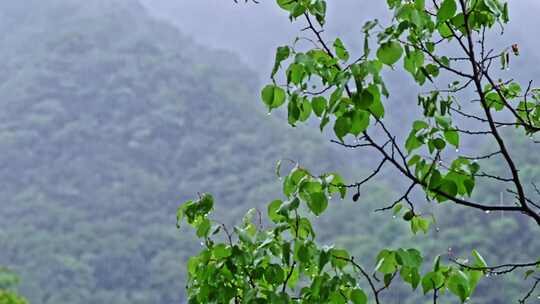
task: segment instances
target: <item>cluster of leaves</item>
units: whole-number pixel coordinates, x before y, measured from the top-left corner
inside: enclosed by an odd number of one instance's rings
[[[14,288],[19,284],[19,278],[15,274],[6,268],[0,267],[0,304],[27,304],[28,302],[16,292]]]
[[[437,45],[443,40],[452,40],[451,30],[465,32],[463,13],[458,13],[456,0],[442,1],[436,13],[429,13],[424,0],[410,1],[394,0],[387,3],[395,14],[395,24],[385,28],[377,34],[378,47],[374,58],[370,57],[369,35],[378,24],[377,20],[368,22],[364,25],[365,41],[363,56],[350,63],[350,53],[338,37],[335,41],[331,50],[326,44],[306,51],[295,50],[295,45],[278,47],[272,76],[274,82],[263,89],[261,97],[270,110],[280,107],[287,101],[289,123],[293,125],[307,120],[312,112],[321,119],[320,130],[333,120],[335,134],[342,142],[348,134],[358,138],[373,124],[380,123],[386,111],[381,98],[390,96],[380,74],[384,66],[393,67],[402,57],[404,67],[420,85],[439,76],[441,69],[454,70],[448,57],[435,55]],[[453,105],[454,97],[449,94],[444,98],[438,90],[426,95],[419,95],[419,104],[424,110],[424,117],[414,123],[405,144],[408,154],[422,147],[436,157],[449,146],[459,149],[460,137],[457,127],[453,126],[449,107]],[[463,158],[458,158],[452,162],[450,168],[439,168],[438,163],[416,154],[409,157],[408,165],[415,168],[415,176],[432,198],[442,202],[451,197],[471,195],[475,184],[475,175],[479,169],[479,165]],[[508,6],[495,0],[484,1],[474,1],[468,5],[474,9],[468,14],[468,20],[474,30],[492,27],[496,22],[508,22]],[[310,21],[307,11],[312,14],[319,1],[286,1],[287,5],[279,4],[283,8],[288,10],[292,19],[305,15],[310,25],[319,36],[318,32]],[[274,77],[283,62],[290,59],[285,71],[286,81],[285,90],[276,84]],[[519,86],[513,82],[505,92],[514,97],[519,96]],[[498,104],[496,92],[492,92],[487,96],[494,106]],[[522,103],[521,108],[529,107],[534,112],[539,103]],[[324,18],[318,18],[320,27],[324,25]],[[314,87],[323,88],[317,92],[310,91]],[[351,82],[355,84],[356,90],[350,89]]]
[[[413,184],[397,202],[382,210],[393,209],[395,214],[402,212],[404,200],[409,206],[402,218],[410,222],[412,232],[428,231],[431,221],[417,213],[409,197],[414,186],[421,186],[427,200],[440,202],[451,201],[457,204],[487,211],[500,210],[516,211],[527,215],[540,224],[540,215],[529,207],[529,202],[539,208],[525,196],[519,176],[498,129],[502,125],[515,125],[530,133],[538,132],[538,91],[529,87],[524,93],[515,81],[494,83],[487,72],[494,58],[502,58],[502,68],[506,67],[509,60],[508,50],[496,56],[486,55],[484,42],[485,32],[498,24],[503,25],[508,22],[508,4],[498,0],[441,0],[428,5],[424,0],[407,1],[391,0],[386,1],[394,14],[392,25],[384,27],[376,20],[365,23],[363,53],[356,59],[339,37],[329,43],[321,36],[325,23],[326,3],[321,0],[277,0],[279,7],[289,12],[291,20],[305,19],[307,26],[303,29],[313,33],[314,39],[299,37],[291,44],[277,48],[271,76],[272,82],[263,88],[261,96],[269,111],[286,105],[289,124],[293,126],[306,121],[313,115],[319,117],[321,133],[330,123],[341,145],[351,148],[366,147],[375,148],[383,158],[378,168],[364,181],[348,186],[341,184],[341,188],[357,187],[357,193],[352,200],[358,200],[361,186],[380,171],[386,161]],[[379,255],[376,270],[385,273],[385,286],[379,290],[371,284],[371,278],[361,270],[372,289],[373,296],[378,303],[378,293],[387,287],[397,273],[415,288],[421,283],[425,293],[433,291],[435,303],[439,294],[448,290],[463,302],[469,298],[483,275],[494,271],[498,267],[489,267],[477,251],[473,251],[474,263],[455,263],[462,267],[442,266],[437,258],[431,271],[423,277],[419,273],[421,254],[413,250],[383,250]],[[391,95],[381,75],[384,68],[393,69],[402,58],[404,68],[419,86],[435,83],[442,72],[449,73],[460,79],[449,84],[447,90],[438,89],[418,95],[418,105],[424,114],[414,122],[402,148],[383,122],[387,109],[383,100]],[[513,182],[517,190],[518,206],[490,206],[469,201],[476,186],[480,167],[476,160],[493,156],[466,157],[459,154],[461,134],[487,134],[495,138],[500,150],[493,154],[502,154],[512,174],[511,180],[483,173],[483,177]],[[304,202],[308,210],[318,216],[328,207],[325,191],[335,186],[324,177],[312,177],[306,170],[297,168],[285,180],[284,193],[290,201],[285,202],[277,201],[270,205],[269,217],[279,225],[282,216],[292,238],[286,241],[295,241],[295,229],[308,220],[299,216],[296,210]],[[462,112],[456,94],[471,85],[475,86],[485,118]],[[463,131],[454,121],[453,112],[485,122],[490,131]],[[196,298],[206,286],[199,278],[205,270],[205,266],[190,273],[190,294]],[[453,42],[463,48],[466,58],[439,55],[442,44]],[[490,113],[496,111],[509,110],[517,120],[516,124],[495,121]],[[227,300],[244,300],[246,295],[239,291],[250,289],[246,281],[244,287],[228,286],[238,293],[232,292]],[[473,39],[474,34],[479,35],[482,48],[477,58]],[[306,287],[319,278],[300,269],[299,274],[305,273]],[[378,145],[378,137],[371,137],[376,129],[381,130],[387,142]],[[341,285],[342,302],[347,302],[348,286]],[[303,224],[300,235],[308,237],[311,225]],[[278,212],[292,207],[295,211],[295,218]],[[467,72],[458,62],[471,62],[472,73]],[[283,274],[295,271],[288,263],[281,266]],[[283,293],[288,282],[285,274],[284,280],[273,286],[274,292],[283,282]],[[353,268],[362,268],[347,256],[344,260]],[[304,301],[305,291],[288,299]],[[508,101],[524,98],[516,109]],[[344,142],[351,137],[361,143],[350,145]],[[228,234],[229,246],[234,247],[233,235]],[[370,44],[376,40],[377,50],[372,52]],[[538,266],[537,262],[512,268]],[[302,48],[304,38],[308,43],[308,49]],[[442,160],[443,156],[452,159],[445,164]],[[251,236],[256,238],[258,230],[254,229]],[[251,272],[247,271],[242,274],[248,278]],[[271,299],[271,295],[261,295],[265,299]],[[214,284],[216,293],[221,287]],[[336,290],[329,289],[328,297]],[[310,288],[319,291],[319,285]],[[513,46],[514,56],[519,54]],[[256,290],[257,282],[250,287]],[[266,252],[271,262],[273,256]],[[283,254],[274,252],[276,258]],[[213,241],[206,245],[211,249]]]
[[[271,223],[266,227],[261,212],[257,209],[249,210],[240,224],[230,231],[225,224],[209,219],[215,201],[210,194],[202,194],[197,200],[185,202],[177,211],[178,228],[184,220],[195,229],[205,248],[197,255],[188,260],[188,287],[189,303],[343,303],[366,304],[370,296],[379,304],[380,293],[390,286],[395,277],[399,277],[414,290],[421,286],[424,294],[432,293],[436,295],[449,292],[458,297],[462,302],[468,300],[485,271],[441,264],[441,258],[437,257],[431,270],[422,275],[424,258],[417,249],[382,250],[378,255],[372,271],[366,271],[346,249],[318,245],[310,218],[306,212],[319,216],[327,209],[329,196],[336,194],[345,197],[346,191],[340,177],[334,173],[315,177],[306,170],[297,166],[284,178],[283,189],[287,201],[275,200],[267,205],[267,216]],[[487,267],[484,259],[474,250],[475,267]],[[382,283],[378,278],[378,274],[383,277]]]

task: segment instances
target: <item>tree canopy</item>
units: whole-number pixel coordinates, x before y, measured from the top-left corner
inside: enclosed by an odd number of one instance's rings
[[[205,248],[188,262],[188,291],[190,303],[367,303],[369,299],[379,304],[398,280],[415,290],[419,289],[435,303],[448,294],[463,303],[473,299],[477,286],[484,278],[519,271],[530,286],[525,294],[513,301],[524,303],[532,299],[540,280],[537,274],[540,264],[538,255],[527,261],[515,260],[511,255],[503,264],[491,264],[475,249],[467,257],[455,256],[452,251],[435,257],[432,263],[426,261],[422,252],[413,248],[383,248],[378,252],[373,270],[363,267],[346,249],[317,243],[309,214],[319,217],[327,210],[332,196],[344,198],[352,191],[352,201],[362,201],[363,190],[388,166],[409,184],[395,200],[376,208],[400,217],[409,224],[412,234],[428,233],[438,218],[422,210],[415,192],[420,192],[429,205],[449,205],[477,215],[503,212],[516,217],[520,223],[532,223],[532,230],[516,230],[515,234],[530,233],[530,239],[537,239],[540,222],[540,192],[533,179],[527,181],[510,146],[517,135],[536,145],[534,136],[540,129],[540,90],[533,87],[532,81],[523,86],[494,68],[507,69],[513,56],[520,56],[519,45],[513,44],[502,50],[490,49],[487,41],[490,33],[509,22],[508,4],[497,0],[387,1],[393,16],[388,25],[374,19],[363,24],[363,49],[356,56],[340,38],[325,38],[326,0],[278,0],[276,4],[289,13],[291,22],[304,22],[302,33],[292,44],[277,48],[271,76],[272,83],[262,88],[261,97],[269,111],[286,106],[288,124],[295,126],[318,116],[320,131],[330,126],[336,138],[333,142],[345,148],[373,151],[380,159],[365,178],[349,184],[337,173],[314,174],[296,161],[283,179],[283,200],[273,200],[267,207],[268,224],[259,209],[250,209],[241,224],[232,229],[210,217],[214,202],[211,194],[201,194],[198,199],[186,202],[177,210],[178,223],[186,222],[194,227]],[[384,82],[384,74],[394,71],[399,63],[421,88],[415,105],[419,113],[409,127],[398,121],[399,129],[410,128],[405,136],[392,130],[384,118],[392,111],[403,111],[388,102],[392,93]],[[503,187],[512,200],[495,202],[488,196],[475,197],[476,188]],[[489,152],[480,149],[469,151],[461,150],[462,137],[477,136],[491,144]],[[488,166],[491,159],[496,159],[500,165]],[[276,171],[281,177],[281,162]]]

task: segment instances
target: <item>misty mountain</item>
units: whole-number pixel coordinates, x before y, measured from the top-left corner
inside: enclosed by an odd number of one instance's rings
[[[255,202],[263,205],[279,187],[273,168],[280,156],[300,160],[323,171],[336,166],[330,160],[331,150],[323,147],[315,135],[299,130],[295,132],[268,116],[258,100],[257,77],[235,55],[199,46],[172,26],[150,17],[142,6],[133,1],[82,1],[66,0],[42,1],[26,0],[0,3],[0,30],[7,34],[0,38],[1,67],[4,72],[0,77],[0,171],[2,206],[0,210],[0,264],[13,266],[24,278],[22,291],[32,303],[178,303],[182,297],[183,259],[191,253],[196,245],[186,231],[178,232],[175,228],[175,211],[181,201],[194,196],[199,191],[212,192],[218,199],[218,214],[226,213],[231,221]]]

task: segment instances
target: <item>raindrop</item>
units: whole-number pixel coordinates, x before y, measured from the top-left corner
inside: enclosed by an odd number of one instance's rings
[[[200,244],[203,248],[204,246],[204,242],[200,242]]]
[[[271,116],[271,112],[269,112],[268,111],[267,116]]]
[[[440,227],[436,227],[435,230],[436,232],[440,232]]]
[[[457,153],[459,153],[459,149],[457,147],[455,151]]]
[[[490,210],[486,210],[485,213],[488,214],[490,213]]]
[[[397,218],[396,215],[393,215],[392,218],[395,219]]]

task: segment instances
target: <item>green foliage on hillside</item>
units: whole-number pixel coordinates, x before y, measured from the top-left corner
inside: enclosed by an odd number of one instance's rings
[[[0,3],[0,12],[16,17],[2,20],[0,27],[6,35],[1,38],[2,70],[7,71],[0,76],[0,171],[2,206],[0,210],[0,264],[13,266],[24,279],[21,290],[34,303],[177,303],[183,296],[183,261],[198,245],[189,234],[178,235],[174,227],[174,213],[178,201],[194,195],[201,187],[216,194],[226,204],[218,210],[231,219],[253,201],[259,201],[278,187],[271,175],[273,165],[281,155],[303,160],[314,165],[329,155],[309,134],[284,135],[285,128],[266,118],[266,114],[251,95],[256,89],[256,77],[233,55],[200,47],[170,26],[154,20],[132,1],[9,1]],[[327,162],[319,164],[322,170],[329,167]]]

